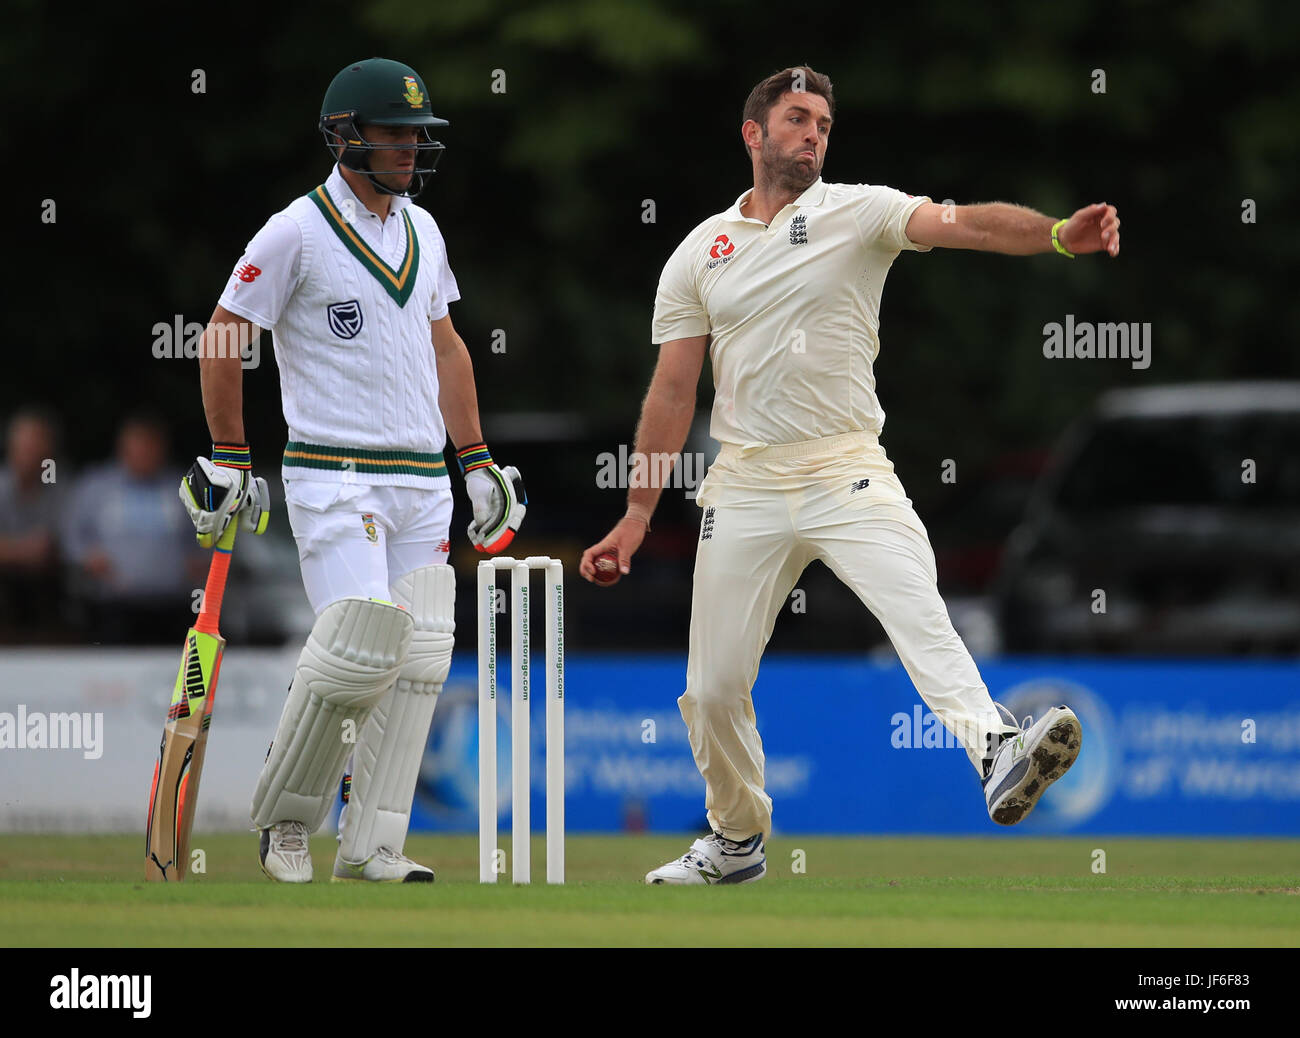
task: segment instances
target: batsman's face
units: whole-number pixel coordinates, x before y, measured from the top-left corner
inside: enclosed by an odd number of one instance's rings
[[[803,92],[786,92],[770,111],[761,144],[760,162],[770,181],[800,192],[815,182],[821,173],[827,151],[832,120],[826,99],[819,95]]]
[[[360,128],[363,137],[370,144],[381,146],[383,150],[370,153],[370,166],[372,170],[394,171],[376,173],[376,178],[388,188],[397,191],[405,190],[411,182],[416,160],[416,143],[422,132],[421,128],[413,126],[387,126],[365,125]]]

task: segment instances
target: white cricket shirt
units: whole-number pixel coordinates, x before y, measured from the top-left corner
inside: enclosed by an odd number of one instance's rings
[[[447,435],[438,404],[438,378],[429,322],[443,318],[460,293],[447,261],[445,244],[432,215],[405,197],[393,196],[386,221],[368,211],[335,168],[323,186],[272,216],[246,247],[219,301],[227,310],[274,332],[284,413],[291,437],[284,456],[284,475],[290,477],[434,488],[450,486],[442,453]]]
[[[715,393],[710,432],[716,440],[741,446],[783,444],[860,431],[881,432],[885,416],[877,398],[872,364],[879,352],[878,317],[884,278],[901,250],[930,251],[908,240],[904,230],[913,211],[929,200],[882,186],[827,184],[819,180],[774,216],[770,227],[740,212],[748,190],[726,211],[709,218],[692,231],[670,257],[661,275],[654,309],[652,340],[657,343],[709,333]]]

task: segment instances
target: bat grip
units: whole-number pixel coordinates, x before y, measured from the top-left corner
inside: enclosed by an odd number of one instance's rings
[[[219,620],[227,579],[233,545],[238,526],[238,517],[231,519],[214,549],[203,596],[202,608],[193,628],[202,633],[219,636]]]

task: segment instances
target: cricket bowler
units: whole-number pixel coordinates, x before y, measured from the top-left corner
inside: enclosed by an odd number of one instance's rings
[[[1017,824],[1076,759],[1082,742],[1079,719],[1065,706],[1022,724],[993,702],[938,593],[934,556],[928,536],[879,441],[884,419],[871,368],[880,348],[878,316],[884,279],[898,253],[941,247],[1019,255],[1119,253],[1119,220],[1114,206],[1091,204],[1060,220],[1008,203],[947,207],[882,186],[825,183],[820,179],[834,114],[832,83],[805,65],[776,73],[756,85],[745,104],[741,134],[752,165],[753,185],[730,208],[698,224],[669,258],[658,285],[652,331],[660,350],[635,439],[639,459],[676,455],[684,444],[694,412],[696,387],[706,351],[711,359],[715,392],[710,433],[722,446],[696,496],[704,513],[696,555],[686,688],[678,702],[702,777],[711,835],[696,841],[685,855],[648,873],[650,884],[752,883],[766,875],[764,840],[771,831],[772,802],[764,788],[764,755],[750,695],[777,614],[806,566],[820,558],[879,619],[924,702],[963,743],[983,785],[988,812],[998,825]],[[584,552],[580,572],[593,581],[597,556],[615,550],[622,575],[647,532],[667,472],[653,473],[629,491],[627,513],[604,539]]]
[[[447,565],[452,498],[443,448],[451,437],[474,510],[468,536],[480,552],[497,553],[508,547],[525,514],[526,500],[517,469],[497,467],[482,439],[472,361],[449,316],[449,304],[460,297],[438,225],[414,200],[427,185],[444,148],[431,131],[448,123],[434,116],[425,83],[412,67],[376,57],[347,66],[325,92],[319,126],[336,166],[323,184],[268,219],[237,263],[205,332],[201,364],[202,397],[213,445],[211,458],[198,458],[180,490],[200,536],[216,535],[247,502],[255,511],[265,503],[265,481],[253,478],[242,418],[242,373],[238,350],[220,349],[221,339],[248,342],[263,329],[273,329],[289,440],[281,461],[287,508],[316,622],[301,656],[251,804],[262,869],[273,880],[302,884],[314,878],[308,837],[323,824],[351,756],[351,793],[340,818],[333,881],[433,882],[435,872],[403,855],[413,795],[435,705],[449,671],[454,631],[454,571]]]

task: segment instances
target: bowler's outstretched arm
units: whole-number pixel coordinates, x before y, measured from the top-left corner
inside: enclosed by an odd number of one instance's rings
[[[919,206],[909,219],[905,233],[912,242],[927,246],[985,251],[1011,255],[1030,255],[1054,251],[1052,228],[1058,220],[1025,207],[1001,203],[961,206],[951,206],[928,202]],[[1074,213],[1059,229],[1056,239],[1067,252],[1077,255],[1106,251],[1112,257],[1117,256],[1120,248],[1119,221],[1116,207],[1103,202],[1083,207]]]

